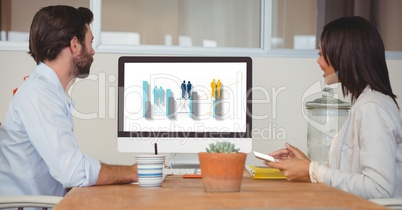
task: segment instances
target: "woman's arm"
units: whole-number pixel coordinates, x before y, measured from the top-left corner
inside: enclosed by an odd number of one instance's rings
[[[286,148],[277,151],[269,154],[275,158],[276,162],[272,162],[266,161],[263,163],[270,167],[279,169],[286,176],[288,180],[295,181],[310,181],[309,170],[310,161],[305,154],[295,147],[287,143],[285,143]]]

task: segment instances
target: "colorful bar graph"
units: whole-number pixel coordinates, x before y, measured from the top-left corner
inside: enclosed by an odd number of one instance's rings
[[[169,100],[171,96],[171,89],[167,89],[166,92],[166,117],[169,118],[171,113],[169,112],[170,108],[170,100]]]
[[[194,99],[193,101],[193,96],[190,96],[189,111],[189,117],[192,118],[193,116],[193,103]]]
[[[213,118],[216,118],[216,100],[213,100],[213,107],[212,105],[213,113]]]
[[[144,119],[146,117],[147,109],[148,108],[147,105],[148,100],[149,102],[148,89],[148,81],[143,81],[143,115]]]

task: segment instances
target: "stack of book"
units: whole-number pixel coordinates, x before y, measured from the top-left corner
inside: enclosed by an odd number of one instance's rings
[[[287,179],[279,169],[277,169],[261,166],[251,166],[246,165],[246,168],[254,178],[255,179]]]

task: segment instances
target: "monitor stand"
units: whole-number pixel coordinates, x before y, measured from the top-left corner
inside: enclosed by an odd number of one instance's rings
[[[169,166],[174,169],[177,168],[188,168],[193,169],[191,168],[198,169],[200,168],[199,164],[198,153],[171,153],[170,155]]]

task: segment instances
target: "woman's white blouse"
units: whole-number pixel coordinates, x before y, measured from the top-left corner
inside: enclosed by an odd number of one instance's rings
[[[332,140],[329,155],[329,162],[328,166],[320,165],[316,162],[311,162],[310,167],[310,177],[312,182],[322,182],[367,199],[395,197],[402,197],[402,125],[399,110],[392,98],[379,92],[373,90],[369,87],[366,88],[356,101],[352,107],[349,115],[338,135]]]

